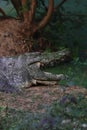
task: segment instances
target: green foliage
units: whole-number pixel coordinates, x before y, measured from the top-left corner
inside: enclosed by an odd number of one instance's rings
[[[68,94],[70,95],[66,95],[62,97],[60,101],[54,103],[50,111],[50,112],[52,115],[53,116],[57,116],[58,115],[66,117],[64,118],[69,118],[73,120],[74,119],[83,120],[81,121],[86,121],[87,119],[87,112],[86,114],[87,106],[87,101],[84,95],[80,95],[79,93],[78,97],[75,97],[75,96]]]
[[[71,63],[66,63],[62,65],[59,65],[55,67],[51,68],[45,68],[45,72],[46,71],[56,74],[60,74],[61,73],[65,75],[67,77],[65,79],[60,81],[59,83],[58,81],[58,84],[66,86],[79,86],[83,87],[83,86],[87,88],[87,61],[83,62],[81,62],[79,58],[75,58]]]

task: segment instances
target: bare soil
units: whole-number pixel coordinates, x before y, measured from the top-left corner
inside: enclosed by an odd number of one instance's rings
[[[22,54],[29,51],[29,47],[26,43],[25,45],[25,41],[22,35],[21,34],[23,23],[22,21],[11,18],[6,19],[2,18],[0,18],[0,56],[11,56],[19,54]]]
[[[19,95],[15,94],[7,93],[0,92],[0,106],[13,108],[17,110],[23,110],[33,112],[43,112],[41,113],[45,112],[45,109],[44,108],[50,105],[55,101],[59,100],[63,96],[66,94],[74,94],[75,96],[79,94],[84,94],[87,99],[87,89],[81,87],[75,86],[70,87],[66,88],[62,87],[64,86],[38,86],[29,88],[23,91],[23,93]]]

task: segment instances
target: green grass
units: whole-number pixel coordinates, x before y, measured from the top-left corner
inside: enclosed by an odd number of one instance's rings
[[[3,130],[73,130],[75,128],[77,130],[86,130],[87,128],[87,101],[86,97],[83,95],[82,94],[77,97],[73,95],[68,94],[68,95],[63,96],[61,99],[56,101],[48,107],[45,113],[30,113],[28,110],[27,112],[23,111],[16,111],[18,110],[8,108],[6,112],[5,113],[5,108],[0,109],[0,129]],[[3,117],[3,113],[2,115],[3,111],[4,112],[4,116]],[[86,127],[86,128],[84,128],[84,124]]]
[[[68,79],[66,79],[62,81],[60,81],[60,85],[61,84],[65,85],[63,84],[71,86],[74,85],[82,86],[87,88],[87,65],[76,64],[70,63],[71,64],[59,65],[56,67],[45,69],[45,71],[51,72],[55,74],[59,74],[62,73],[68,76]]]

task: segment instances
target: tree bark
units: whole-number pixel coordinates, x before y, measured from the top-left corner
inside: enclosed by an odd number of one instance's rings
[[[45,25],[46,27],[46,25],[49,21],[51,17],[54,7],[54,0],[49,0],[48,9],[46,16],[42,19],[36,28],[36,30],[38,30],[44,27]]]
[[[17,15],[23,18],[22,12],[21,11],[22,5],[20,0],[11,0],[12,3],[17,13]]]

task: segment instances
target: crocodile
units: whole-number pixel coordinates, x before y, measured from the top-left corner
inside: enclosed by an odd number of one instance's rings
[[[62,50],[57,52],[47,53],[34,52],[22,54],[21,55],[11,56],[12,57],[8,56],[9,57],[4,56],[0,57],[0,91],[7,92],[19,92],[23,90],[23,88],[27,88],[32,86],[35,85],[41,84],[48,85],[53,85],[57,83],[59,81],[63,79],[64,79],[65,76],[62,74],[54,74],[46,72],[43,71],[45,70],[41,68],[49,66],[54,66],[54,64],[58,64],[67,61],[67,59],[70,60],[70,51],[66,49]]]

